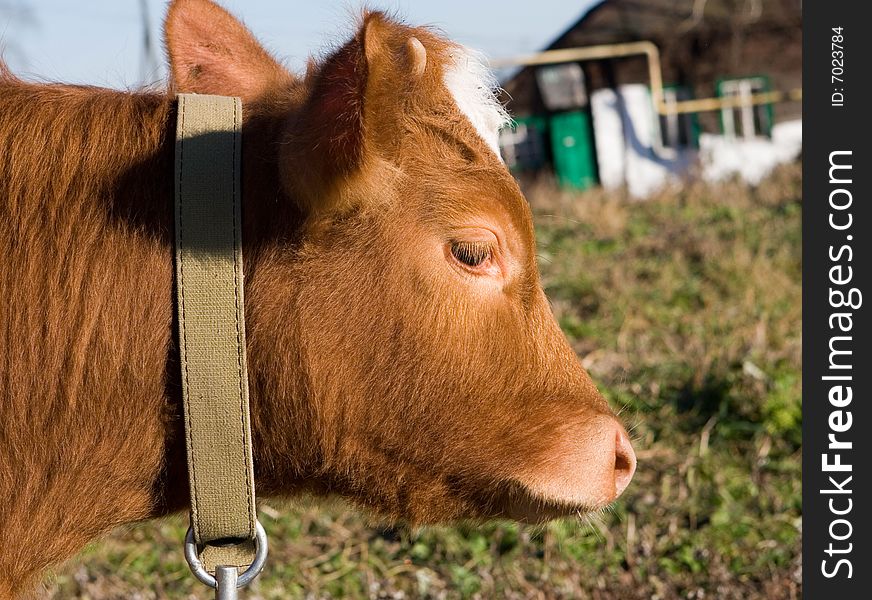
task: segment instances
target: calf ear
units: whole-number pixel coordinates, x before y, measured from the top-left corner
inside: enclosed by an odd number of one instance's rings
[[[398,127],[402,114],[402,103],[407,91],[422,75],[427,63],[426,51],[422,43],[412,36],[413,31],[390,20],[380,12],[366,13],[356,36],[318,65],[310,64],[307,75],[309,93],[299,119],[295,120],[286,149],[290,163],[304,164],[310,189],[300,191],[318,193],[336,180],[352,176],[377,155],[384,156],[398,139]]]
[[[243,24],[222,8],[210,0],[172,0],[164,26],[165,42],[170,64],[174,91],[181,93],[196,93],[239,96],[245,101],[254,99],[270,89],[288,83],[293,77],[258,42]]]

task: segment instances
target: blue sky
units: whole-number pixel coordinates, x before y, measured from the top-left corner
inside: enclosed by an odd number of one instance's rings
[[[0,44],[5,47],[4,56],[14,73],[28,77],[120,87],[135,86],[141,82],[143,34],[139,0],[0,0]],[[367,0],[366,6],[394,10],[412,24],[437,25],[455,40],[482,50],[492,58],[540,49],[594,4],[594,0],[436,0]],[[307,56],[344,39],[350,31],[351,17],[364,1],[272,0],[221,0],[221,4],[243,20],[261,41],[293,69],[302,69]],[[157,44],[159,68],[150,72],[146,79],[157,82],[163,78],[163,60],[160,27],[166,4],[166,0],[147,0],[153,39]],[[8,6],[28,6],[31,20],[9,19]]]

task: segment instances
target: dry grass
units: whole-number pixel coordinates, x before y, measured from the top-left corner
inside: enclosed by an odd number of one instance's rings
[[[543,279],[559,320],[591,373],[631,426],[641,464],[635,480],[616,507],[587,523],[565,521],[534,529],[507,523],[430,529],[415,533],[379,528],[340,503],[305,503],[280,509],[265,506],[260,515],[273,541],[269,567],[246,598],[589,598],[597,600],[647,598],[797,598],[801,596],[800,346],[801,232],[800,169],[797,164],[781,169],[755,189],[737,182],[712,186],[696,182],[641,203],[597,191],[580,195],[560,192],[543,183],[527,191],[536,216]],[[48,598],[209,598],[209,594],[188,575],[180,551],[184,520],[178,518],[117,532],[50,577],[45,589]]]

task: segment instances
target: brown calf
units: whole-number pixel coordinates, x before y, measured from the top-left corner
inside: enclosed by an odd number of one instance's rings
[[[185,509],[187,497],[177,352],[173,321],[172,211],[174,91],[242,96],[245,108],[243,164],[246,313],[257,485],[261,496],[332,492],[388,517],[416,523],[503,516],[536,521],[601,507],[624,491],[636,464],[627,436],[561,334],[540,286],[530,211],[496,151],[496,131],[505,118],[474,55],[426,29],[407,27],[374,12],[366,15],[356,36],[300,79],[280,67],[237,20],[208,0],[175,0],[165,26],[173,79],[168,93],[133,93],[78,86],[26,83],[0,72],[0,572],[0,597],[16,596],[46,567],[73,554],[90,540],[117,525]]]

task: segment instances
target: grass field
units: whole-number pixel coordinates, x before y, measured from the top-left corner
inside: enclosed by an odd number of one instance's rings
[[[801,177],[798,164],[782,168],[755,189],[735,182],[713,186],[697,183],[643,202],[610,197],[601,191],[572,196],[543,184],[528,191],[536,216],[543,281],[560,322],[589,371],[631,428],[639,460],[637,476],[615,508],[587,522],[561,521],[542,528],[503,523],[410,531],[381,528],[340,503],[304,501],[291,506],[264,506],[260,517],[271,536],[269,567],[244,598],[575,598],[612,599],[661,598],[776,599],[801,597],[801,301]],[[182,557],[183,517],[116,532],[52,574],[45,583],[48,597],[101,599],[210,598],[205,588],[192,580]]]

